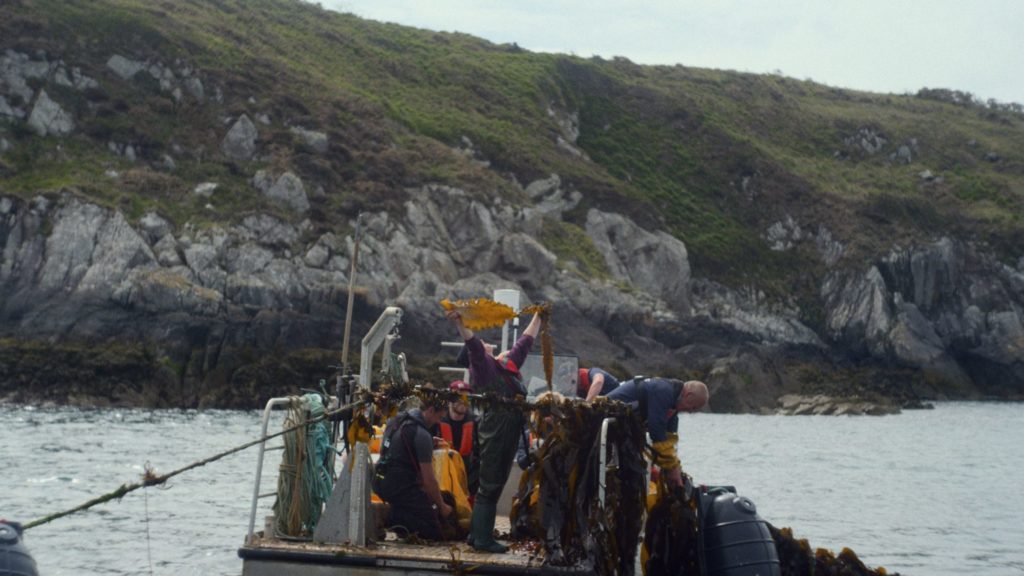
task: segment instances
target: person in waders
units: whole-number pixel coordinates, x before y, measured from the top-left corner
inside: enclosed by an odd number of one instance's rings
[[[466,541],[477,550],[495,553],[506,553],[508,548],[494,539],[493,532],[496,518],[497,502],[508,478],[524,423],[524,417],[519,409],[506,405],[495,405],[484,412],[479,425],[480,461],[479,485],[473,507],[470,536]],[[445,314],[455,325],[465,343],[464,347],[468,358],[471,385],[476,393],[491,393],[505,398],[526,397],[526,390],[519,372],[540,330],[541,320],[536,314],[510,351],[494,356],[494,347],[484,342],[466,327],[458,310],[450,310]]]
[[[634,410],[646,422],[647,432],[651,439],[655,455],[655,463],[670,486],[683,486],[683,481],[679,461],[676,455],[678,438],[677,431],[679,412],[695,412],[707,405],[708,391],[704,383],[696,380],[684,382],[676,379],[656,378],[646,378],[638,376],[623,383],[605,397],[632,405]]]
[[[441,520],[450,516],[454,510],[442,498],[432,464],[433,448],[433,438],[430,432],[440,421],[447,411],[447,403],[436,398],[424,401],[423,408],[400,412],[387,423],[381,444],[380,455],[373,479],[373,489],[390,508],[387,524],[405,535],[415,534],[426,540],[443,540]]]

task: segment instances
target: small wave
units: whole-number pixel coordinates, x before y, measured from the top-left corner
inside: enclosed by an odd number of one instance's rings
[[[49,476],[51,477],[31,478],[26,479],[26,483],[31,484],[65,483],[76,484],[82,482],[78,478],[66,476]]]

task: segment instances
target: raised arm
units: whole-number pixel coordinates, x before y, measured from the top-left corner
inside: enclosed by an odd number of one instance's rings
[[[605,379],[603,374],[599,373],[595,373],[594,378],[591,379],[591,383],[586,396],[586,401],[589,402],[593,401],[600,393],[603,388]]]
[[[530,323],[524,331],[522,335],[528,335],[534,338],[536,338],[539,332],[541,326],[541,322],[539,314],[534,314],[533,318],[532,318]]]
[[[463,340],[467,341],[473,338],[474,333],[464,325],[461,314],[458,310],[453,309],[445,312],[447,318],[455,324],[458,331]]]

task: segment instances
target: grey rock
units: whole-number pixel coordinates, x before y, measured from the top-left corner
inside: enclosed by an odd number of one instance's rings
[[[184,263],[178,251],[178,245],[172,234],[168,233],[158,240],[153,246],[153,250],[160,265],[167,268],[182,266]]]
[[[244,232],[242,238],[246,240],[253,240],[264,246],[283,248],[293,245],[297,242],[299,234],[295,227],[272,216],[265,214],[260,214],[253,216],[248,216],[243,221]]]
[[[845,249],[842,243],[834,239],[830,231],[822,225],[819,225],[818,231],[815,237],[815,245],[822,259],[828,267],[832,267],[836,265],[842,256]]]
[[[503,235],[499,256],[499,266],[507,278],[517,281],[528,289],[538,289],[556,274],[557,257],[538,242],[529,236],[519,233]]]
[[[199,102],[203,102],[205,99],[205,92],[204,87],[200,79],[196,77],[188,77],[183,82],[185,88],[192,97]]]
[[[577,191],[566,192],[562,190],[560,177],[556,174],[552,174],[549,178],[535,181],[529,184],[525,189],[526,194],[535,202],[535,207],[541,214],[560,219],[563,213],[576,207],[582,199],[582,194]]]
[[[88,76],[84,75],[78,67],[74,67],[71,74],[73,87],[78,90],[81,91],[88,89],[98,88],[99,86],[98,82],[94,79]]]
[[[620,215],[601,212],[592,208],[587,215],[586,232],[604,257],[606,264],[613,275],[665,301],[671,309],[686,314],[690,309],[690,269],[686,247],[681,241],[663,231],[649,232],[639,227],[632,221]]]
[[[326,153],[328,149],[328,137],[326,133],[318,131],[310,130],[300,127],[291,127],[289,131],[316,152],[322,154]]]
[[[106,66],[117,75],[124,80],[128,80],[132,78],[138,73],[146,69],[147,65],[143,62],[132,60],[116,54],[108,59]]]
[[[257,129],[247,115],[243,114],[232,126],[223,140],[221,146],[222,152],[229,158],[236,161],[246,161],[252,158],[255,152],[258,135]]]
[[[168,171],[174,171],[177,167],[176,163],[172,157],[165,153],[162,157],[160,165],[162,168]]]
[[[25,112],[19,107],[14,107],[10,106],[5,97],[0,94],[0,117],[19,119],[23,118],[25,116]]]
[[[741,333],[753,336],[765,344],[783,344],[806,345],[821,347],[825,346],[816,333],[799,320],[799,310],[795,308],[787,308],[779,304],[768,302],[763,293],[752,290],[733,290],[709,280],[697,280],[692,283],[692,314],[696,317],[703,317],[729,327]]]
[[[563,150],[578,158],[588,161],[590,160],[588,155],[583,151],[568,141],[560,135],[556,137],[556,145],[558,148]]]
[[[918,173],[919,178],[926,181],[932,181],[937,178],[931,170],[926,169]]]
[[[567,112],[555,109],[554,107],[549,105],[547,112],[550,117],[555,119],[565,138],[570,144],[575,144],[580,134],[579,114],[575,111],[571,112]]]
[[[783,251],[791,249],[797,242],[803,239],[804,235],[803,231],[799,225],[791,216],[787,215],[785,220],[776,222],[769,227],[765,234],[765,239],[769,242],[771,251]]]
[[[26,82],[26,78],[38,78],[48,70],[46,63],[42,63],[42,68],[32,63],[27,55],[7,49],[0,58],[0,87],[5,94],[12,96],[19,96],[24,103],[32,100],[33,92]]]
[[[41,90],[28,120],[29,127],[37,134],[41,136],[53,135],[58,136],[68,135],[75,127],[74,118],[58,104],[49,98],[45,90]]]
[[[165,219],[154,212],[147,212],[139,221],[139,226],[148,242],[151,244],[168,235],[172,232],[171,224]]]
[[[323,268],[328,262],[330,258],[330,250],[322,243],[318,242],[311,247],[306,253],[303,258],[303,261],[309,266],[315,268]]]
[[[291,172],[284,172],[275,180],[264,170],[259,170],[253,180],[253,185],[276,204],[301,214],[306,213],[310,207],[304,184],[300,178]]]
[[[0,154],[8,151],[13,147],[6,138],[0,137]]]
[[[193,193],[195,195],[208,198],[212,196],[218,187],[219,185],[214,182],[204,182],[199,184],[194,188]]]

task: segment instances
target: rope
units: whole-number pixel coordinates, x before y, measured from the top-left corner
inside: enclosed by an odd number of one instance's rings
[[[127,494],[144,487],[164,484],[170,479],[185,472],[219,460],[225,457],[314,423],[370,403],[380,405],[397,405],[398,401],[412,395],[433,395],[448,401],[470,398],[488,407],[501,406],[513,406],[523,411],[533,411],[541,409],[540,405],[531,404],[519,398],[509,399],[490,394],[468,394],[447,390],[437,390],[428,388],[414,387],[411,382],[400,386],[383,386],[379,392],[375,393],[367,391],[362,392],[363,398],[334,410],[326,411],[320,416],[297,424],[293,426],[195,462],[166,474],[158,475],[152,470],[147,468],[141,482],[123,484],[115,490],[92,499],[70,509],[39,518],[23,524],[23,530],[27,530],[116,499],[121,499]],[[613,401],[609,401],[600,405],[609,414],[630,414],[626,405]]]
[[[300,428],[316,421],[324,420],[341,412],[354,409],[367,403],[369,399],[362,399],[331,411],[325,411],[322,416],[297,424],[290,428],[274,433],[195,462],[166,474],[157,476],[152,470],[147,468],[141,482],[123,484],[115,490],[92,499],[76,507],[33,520],[22,525],[22,530],[27,530],[115,499],[120,499],[129,493],[144,487],[164,484],[170,479],[180,474],[216,461],[228,456]]]
[[[319,520],[322,506],[330,497],[333,487],[333,448],[330,442],[330,434],[325,423],[317,421],[317,417],[324,413],[324,409],[319,395],[307,393],[304,397],[309,407],[310,418],[307,424],[284,437],[285,448],[279,470],[277,500],[274,505],[274,512],[277,519],[276,530],[280,533],[293,536],[312,531]],[[304,421],[304,404],[294,397],[284,426]]]

